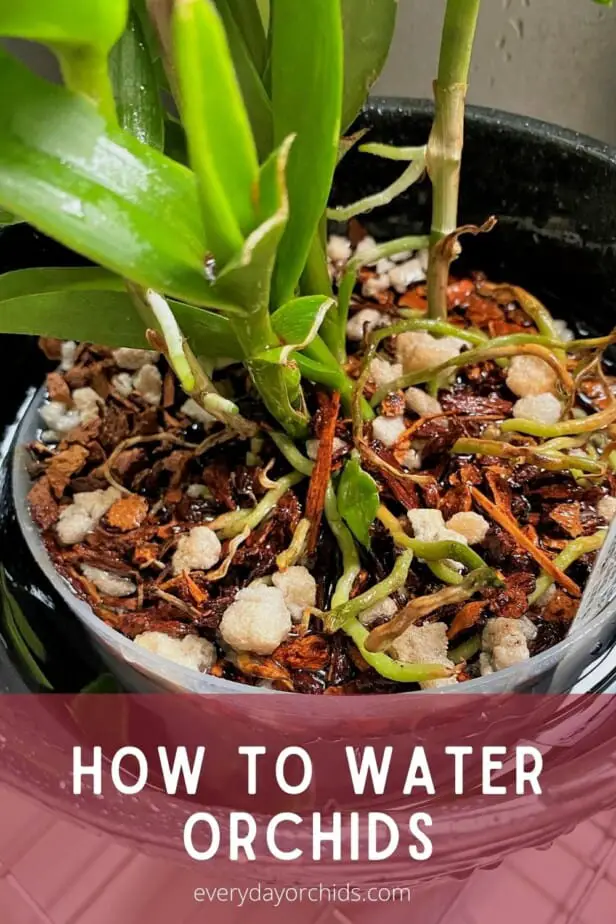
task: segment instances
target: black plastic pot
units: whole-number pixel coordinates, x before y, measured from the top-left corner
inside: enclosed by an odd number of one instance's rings
[[[466,239],[459,269],[481,269],[494,281],[509,281],[524,286],[546,302],[555,315],[573,321],[580,332],[610,330],[616,317],[616,154],[605,145],[550,125],[489,110],[471,109],[468,115],[460,216],[461,223],[482,223],[491,214],[498,216],[498,226],[491,234]],[[34,530],[30,528],[22,500],[27,486],[18,452],[14,469],[17,478],[10,487],[5,483],[2,507],[2,559],[23,609],[49,635],[49,608],[55,608],[53,641],[64,631],[78,652],[93,650],[82,633],[84,624],[109,665],[130,687],[141,687],[144,675],[163,680],[164,687],[202,692],[222,692],[237,689],[235,685],[176,667],[152,654],[137,652],[134,646],[101,624],[55,575]],[[466,692],[515,690],[566,691],[601,648],[611,644],[616,623],[616,605],[609,604],[589,628],[525,664],[464,686]],[[427,103],[377,99],[360,120],[370,131],[370,140],[406,145],[425,143],[431,122],[431,108]],[[39,384],[45,364],[29,338],[6,339],[5,361],[0,369],[4,420],[11,420],[28,386]],[[429,223],[430,187],[426,180],[412,188],[389,207],[369,214],[365,220],[369,231],[381,239],[425,231]],[[335,203],[342,204],[384,187],[401,171],[399,165],[353,151],[343,161],[336,184]],[[3,271],[20,266],[80,262],[77,258],[23,226],[3,231],[0,266]],[[36,415],[32,407],[17,441],[32,437]],[[71,674],[60,669],[56,681],[61,687],[71,686]],[[23,529],[15,528],[14,500]]]

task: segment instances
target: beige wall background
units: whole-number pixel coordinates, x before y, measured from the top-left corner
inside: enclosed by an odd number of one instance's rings
[[[555,122],[616,144],[616,7],[609,9],[598,6],[590,0],[483,0],[469,98],[474,103],[503,109]],[[390,59],[376,89],[380,94],[424,97],[431,95],[431,82],[435,75],[444,0],[399,0],[398,24]]]

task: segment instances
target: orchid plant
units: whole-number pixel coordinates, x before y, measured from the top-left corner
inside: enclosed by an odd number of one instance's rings
[[[337,162],[345,150],[342,134],[352,124],[385,60],[395,24],[396,0],[317,0],[304,4],[275,0],[267,7],[252,0],[179,0],[175,3],[119,0],[31,0],[0,12],[0,35],[43,41],[57,54],[65,86],[45,83],[4,51],[0,57],[1,106],[0,202],[5,208],[99,265],[91,268],[36,270],[6,274],[0,282],[1,329],[136,347],[161,346],[187,394],[240,433],[251,430],[232,403],[217,395],[202,360],[224,356],[244,362],[267,407],[292,437],[305,435],[309,423],[301,388],[301,376],[340,390],[349,405],[352,386],[328,344],[340,337],[325,255],[325,211]],[[178,121],[164,106],[170,88],[182,118]]]
[[[165,354],[185,392],[226,425],[246,437],[257,429],[229,399],[218,393],[210,377],[212,361],[222,356],[243,362],[266,407],[292,440],[306,437],[310,422],[301,382],[312,382],[340,393],[344,407],[362,422],[374,413],[365,401],[353,402],[354,384],[344,371],[346,318],[360,260],[351,260],[335,296],[329,277],[325,242],[327,219],[345,220],[386,204],[427,172],[434,187],[431,236],[390,242],[363,256],[364,262],[406,249],[430,245],[429,310],[434,322],[446,318],[446,287],[450,263],[458,251],[458,193],[468,72],[481,0],[447,0],[435,99],[435,123],[425,147],[399,148],[365,142],[362,151],[404,163],[400,178],[382,193],[327,211],[336,166],[357,137],[348,133],[386,59],[396,20],[397,0],[134,0],[19,0],[0,9],[0,35],[46,44],[59,59],[63,87],[39,78],[4,50],[0,52],[0,197],[3,221],[24,220],[96,264],[88,267],[15,271],[0,277],[0,330],[130,347],[154,347]],[[375,516],[376,486],[353,459],[342,483],[347,509],[366,509],[364,520]],[[368,534],[361,515],[354,534]]]

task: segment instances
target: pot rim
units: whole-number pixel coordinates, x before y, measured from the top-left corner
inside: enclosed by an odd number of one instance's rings
[[[533,138],[540,137],[546,140],[607,161],[616,166],[616,147],[586,134],[543,120],[487,106],[467,105],[465,118],[467,122],[492,128],[496,125]],[[362,114],[363,118],[373,113],[378,115],[387,114],[394,115],[398,112],[428,116],[434,115],[434,106],[431,100],[422,98],[391,96],[372,96],[369,100]]]

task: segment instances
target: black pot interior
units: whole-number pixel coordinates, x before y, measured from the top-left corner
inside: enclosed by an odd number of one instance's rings
[[[481,224],[493,214],[499,222],[492,233],[462,238],[463,256],[454,267],[454,273],[482,270],[494,281],[516,283],[543,300],[556,317],[564,317],[603,332],[616,324],[616,152],[605,145],[543,123],[485,109],[471,108],[468,113],[462,175],[459,224]],[[370,130],[365,139],[402,146],[424,145],[431,129],[432,107],[426,103],[391,100],[376,100],[357,125]],[[384,239],[428,231],[431,197],[430,183],[427,179],[415,185],[386,208],[369,213],[362,222],[375,237]],[[402,167],[353,149],[343,161],[336,181],[335,204],[345,204],[382,189],[400,174]]]
[[[459,223],[482,224],[490,214],[499,218],[494,232],[464,239],[464,252],[454,271],[482,270],[493,280],[519,284],[543,300],[555,316],[574,321],[579,333],[610,330],[616,320],[616,156],[605,146],[543,124],[484,110],[471,110],[468,116]],[[4,477],[0,509],[0,556],[10,591],[51,652],[49,669],[55,689],[76,690],[95,677],[101,668],[83,631],[32,562],[12,512],[10,486]],[[0,423],[3,428],[13,421],[28,388],[40,383],[48,366],[33,338],[3,336],[0,370]],[[358,123],[370,129],[369,139],[399,145],[418,145],[426,142],[432,118],[429,104],[377,100]],[[35,266],[75,265],[86,262],[23,224],[0,231],[0,272]],[[369,232],[382,239],[424,232],[429,228],[430,186],[424,179],[386,209],[376,210],[363,220]],[[343,161],[337,177],[334,204],[344,204],[385,187],[400,173],[402,166],[352,150]],[[7,666],[2,667],[4,652],[0,643],[0,690],[6,681]],[[19,670],[33,687],[37,686],[18,657]]]

